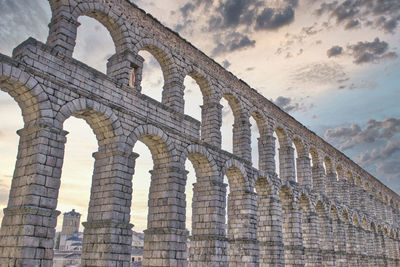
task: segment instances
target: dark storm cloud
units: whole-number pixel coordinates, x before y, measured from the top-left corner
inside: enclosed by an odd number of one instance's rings
[[[195,10],[196,7],[190,2],[189,2],[184,5],[184,6],[180,8],[180,10],[184,18],[187,18],[190,13]]]
[[[264,9],[261,14],[257,17],[255,29],[258,30],[274,30],[279,28],[285,25],[287,25],[293,22],[295,13],[293,8],[292,6],[288,6],[281,10],[280,10],[269,8],[264,8]]]
[[[361,22],[365,22],[364,25],[368,27],[377,27],[389,32],[394,32],[400,19],[400,1],[396,0],[346,0],[344,1],[333,1],[329,3],[322,3],[315,12],[318,15],[328,14],[331,17],[335,18],[337,24],[343,25],[345,29],[352,29],[355,27],[361,26]]]
[[[329,58],[332,57],[334,57],[342,54],[343,50],[344,49],[340,46],[335,46],[331,47],[328,51],[327,49],[327,54]]]
[[[217,42],[217,46],[213,49],[212,54],[214,56],[223,54],[229,52],[233,52],[238,50],[245,49],[250,47],[254,47],[256,42],[255,40],[251,40],[249,37],[238,32],[232,32],[223,38],[219,35],[216,35]]]
[[[355,28],[360,25],[360,24],[359,20],[355,19],[350,20],[345,26],[345,29],[351,29]]]
[[[385,120],[379,121],[373,119],[369,119],[364,129],[363,129],[357,124],[353,124],[348,127],[339,127],[327,130],[324,135],[327,140],[332,141],[344,150],[352,148],[359,144],[372,144],[380,140],[387,141],[398,134],[400,134],[400,119],[392,118],[386,118]]]

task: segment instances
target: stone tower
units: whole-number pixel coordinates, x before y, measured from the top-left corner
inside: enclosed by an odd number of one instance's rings
[[[79,232],[79,227],[81,214],[77,212],[76,212],[74,208],[71,212],[64,213],[63,220],[62,230],[60,234],[60,243],[59,250],[65,250],[65,243],[68,238],[73,236],[74,234]]]

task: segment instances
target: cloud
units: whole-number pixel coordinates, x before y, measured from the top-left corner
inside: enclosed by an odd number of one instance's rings
[[[354,147],[358,144],[372,144],[380,140],[388,141],[393,137],[400,133],[400,119],[392,118],[387,118],[381,121],[377,121],[373,119],[369,119],[364,130],[357,124],[353,124],[348,127],[339,127],[331,129],[326,130],[324,135],[327,140],[332,141],[337,144],[342,150],[346,150]]]
[[[392,141],[388,141],[385,146],[380,148],[376,148],[369,152],[370,151],[366,152],[360,154],[358,161],[362,164],[370,164],[378,161],[382,161],[387,159],[391,157],[394,154],[400,151],[400,139],[397,139]]]
[[[184,5],[184,6],[180,8],[180,10],[184,18],[187,18],[191,12],[195,10],[196,7],[190,2],[189,2]]]
[[[336,46],[338,45],[331,47],[327,52],[328,57],[331,58],[329,57],[334,57],[342,54],[343,50],[344,49],[340,46]]]
[[[36,39],[45,41],[48,34],[48,25],[50,21],[50,7],[48,1],[40,0],[42,1],[21,0],[17,1],[11,0],[1,0],[0,17],[1,17],[0,24],[0,41],[2,44],[2,52],[8,54],[17,45],[29,37],[27,33]]]
[[[222,65],[224,68],[228,68],[231,64],[228,60],[224,60],[222,63]]]
[[[213,56],[220,55],[229,52],[233,52],[235,51],[244,49],[255,46],[256,42],[255,40],[251,40],[249,37],[238,32],[233,32],[226,35],[227,36],[216,35],[217,45],[213,50],[212,53]]]
[[[305,111],[312,108],[313,107],[312,103],[309,107],[306,107],[303,103],[295,102],[293,98],[280,96],[274,101],[272,101],[272,102],[286,112],[288,112]]]
[[[362,22],[366,22],[363,24],[368,27],[377,27],[389,32],[394,33],[398,22],[400,19],[400,1],[396,0],[348,0],[344,1],[335,1],[328,3],[323,2],[315,12],[319,16],[326,14],[330,17],[336,18],[336,25],[344,25],[344,29],[348,30],[360,26]]]
[[[294,70],[291,78],[294,82],[299,83],[297,82],[312,84],[320,84],[335,83],[339,80],[343,80],[343,79],[347,78],[347,74],[343,70],[342,66],[334,62],[315,62],[317,63],[312,63],[296,69]]]
[[[354,63],[359,64],[375,62],[388,58],[393,58],[398,56],[395,52],[386,53],[389,47],[388,43],[384,41],[380,41],[379,38],[375,38],[375,40],[371,42],[365,41],[367,42],[358,42],[357,44],[351,45],[347,47],[351,54],[354,58]]]
[[[366,41],[364,42],[359,42],[355,44],[351,44],[347,46],[346,51],[340,46],[336,45],[331,47],[327,52],[328,57],[334,57],[339,55],[346,54],[354,58],[353,62],[356,64],[373,63],[377,63],[383,60],[387,60],[394,59],[398,57],[397,53],[393,51],[388,52],[389,48],[389,44],[385,41],[381,41],[378,37],[371,42]]]
[[[258,30],[263,30],[267,29],[270,30],[274,30],[279,28],[285,25],[287,25],[293,22],[295,13],[293,7],[291,6],[287,6],[283,9],[279,9],[265,8],[264,9],[261,14],[257,17],[255,29]]]

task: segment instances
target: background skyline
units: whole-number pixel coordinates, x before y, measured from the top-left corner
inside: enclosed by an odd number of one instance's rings
[[[283,109],[300,122],[336,147],[394,191],[400,193],[400,75],[399,42],[400,2],[395,0],[300,1],[292,0],[182,0],[170,1],[154,0],[150,1],[138,0],[133,2],[211,57]],[[69,118],[63,127],[69,132],[65,155],[59,201],[57,209],[66,212],[74,208],[83,214],[82,221],[86,220],[93,164],[91,154],[97,150],[97,141],[89,126],[82,119]],[[11,56],[12,49],[30,36],[46,43],[50,18],[50,9],[47,0],[0,0],[0,14],[3,19],[0,23],[0,53]],[[0,96],[0,207],[5,208],[18,146],[18,137],[14,132],[23,127],[19,108],[10,96],[1,91]],[[76,48],[73,57],[105,73],[106,60],[115,52],[112,40],[106,28],[91,18],[80,16]],[[133,205],[134,215],[132,219],[138,231],[145,229],[147,209],[147,198],[152,162],[149,150],[139,142],[133,150],[141,155],[136,162],[134,180]],[[145,59],[142,87],[145,94],[160,100],[163,83],[162,73],[157,61],[148,52],[139,52]],[[193,81],[188,77],[185,82],[185,108],[185,113],[200,120],[201,91]],[[226,102],[224,106],[222,132],[224,149],[231,151],[231,136],[233,117]],[[195,180],[192,166],[187,162],[188,177],[187,188],[188,204],[191,199],[191,185]],[[256,147],[257,129],[253,125],[252,137],[253,163],[256,167],[257,151]]]

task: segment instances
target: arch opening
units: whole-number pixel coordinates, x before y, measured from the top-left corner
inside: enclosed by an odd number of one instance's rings
[[[258,141],[260,137],[260,132],[257,121],[256,120],[253,116],[250,117],[251,133],[251,158],[252,166],[256,168],[260,169],[259,158],[259,148]]]
[[[190,74],[185,77],[184,82],[184,101],[185,103],[184,108],[184,112],[187,116],[188,115],[201,122],[202,113],[201,106],[202,104],[203,106],[203,96],[201,88],[198,81],[191,75]]]
[[[99,71],[106,73],[107,69],[106,65],[109,58],[114,55],[116,51],[116,47],[109,30],[104,25],[99,18],[89,14],[86,16],[79,16],[78,21],[81,25],[78,27],[77,32],[76,44],[73,53],[73,57],[80,61],[85,63]]]
[[[223,106],[222,111],[222,115],[221,136],[221,148],[226,151],[231,152],[233,151],[233,133],[234,115],[233,111],[228,101],[224,98],[223,97],[219,103]]]
[[[24,124],[21,109],[12,97],[4,91],[0,83],[0,120],[1,124],[0,137],[0,167],[1,171],[0,176],[0,221],[2,221],[3,215],[3,209],[6,208],[8,202],[12,179],[18,151],[19,137],[16,133],[16,131],[22,128]]]
[[[57,209],[62,212],[57,221],[56,248],[59,252],[64,251],[82,250],[83,232],[83,227],[81,222],[88,218],[88,210],[91,191],[94,161],[92,154],[98,150],[98,143],[92,129],[84,119],[80,119],[76,117],[70,117],[64,123],[63,128],[69,132],[66,142],[60,182],[60,188],[58,192]]]
[[[146,95],[160,102],[162,101],[163,85],[164,87],[165,79],[164,71],[160,62],[153,50],[146,47],[142,49],[144,50],[140,50],[138,54],[144,59],[143,66],[140,74],[138,74],[142,76],[139,78],[141,81],[140,85],[141,89],[141,93]]]

